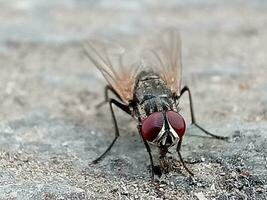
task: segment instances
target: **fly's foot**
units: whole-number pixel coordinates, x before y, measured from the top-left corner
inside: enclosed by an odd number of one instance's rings
[[[188,173],[189,175],[193,177],[194,175],[194,173],[189,169],[185,163],[186,162],[181,162],[181,163],[183,167]]]
[[[162,171],[160,167],[161,166],[154,166],[153,169],[154,175],[156,175],[160,178],[162,175]]]
[[[153,166],[150,168],[151,172],[151,180],[152,182],[156,181],[160,179],[162,175],[162,172],[160,166]]]
[[[102,158],[103,157],[99,157],[95,159],[96,160],[91,161],[90,165],[94,165],[98,163]]]

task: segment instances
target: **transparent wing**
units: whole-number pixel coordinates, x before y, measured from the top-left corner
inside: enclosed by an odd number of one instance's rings
[[[171,89],[173,93],[180,94],[181,86],[181,72],[182,68],[181,59],[181,41],[179,31],[176,29],[171,29],[171,28],[164,31],[155,38],[154,40],[150,41],[152,45],[149,45],[149,48],[144,51],[142,59],[143,65],[150,68],[155,71],[159,72],[162,78]]]
[[[130,64],[127,66],[124,65],[125,52],[126,53],[125,49],[120,46],[109,43],[100,42],[95,40],[96,41],[88,41],[83,45],[85,53],[91,61],[98,69],[102,74],[110,86],[116,91],[123,101],[127,104],[133,99],[134,86],[137,73],[138,69],[138,65]]]

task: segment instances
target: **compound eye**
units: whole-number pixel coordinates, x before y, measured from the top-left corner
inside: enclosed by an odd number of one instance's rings
[[[142,134],[145,140],[152,142],[157,136],[162,128],[163,127],[164,119],[163,114],[160,112],[155,112],[150,115],[143,121],[142,126]]]
[[[167,117],[169,122],[172,127],[176,132],[180,138],[183,137],[183,136],[185,132],[186,126],[184,118],[178,113],[173,111],[168,111],[167,113]]]

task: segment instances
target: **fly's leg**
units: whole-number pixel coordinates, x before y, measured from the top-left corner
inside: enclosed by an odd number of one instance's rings
[[[184,161],[180,152],[182,141],[182,139],[180,139],[177,145],[177,152],[180,160],[183,166],[186,170],[191,176],[195,176],[194,175],[187,167]]]
[[[151,149],[148,143],[144,138],[141,131],[141,125],[138,125],[139,134],[140,134],[145,146],[147,151],[149,155],[151,166],[151,178],[153,182],[154,180],[154,175],[156,174],[160,177],[162,174],[160,169],[155,166],[154,165],[153,158],[151,153]]]
[[[121,97],[119,95],[110,85],[106,85],[105,88],[105,92],[104,94],[105,100],[96,105],[97,109],[98,108],[102,106],[106,103],[107,103],[109,99],[108,92],[111,91],[118,99],[122,101]]]
[[[197,124],[197,122],[196,122],[194,113],[193,106],[192,98],[190,90],[186,85],[181,91],[180,97],[187,91],[189,95],[190,110],[191,116],[191,121],[192,125],[196,126],[198,128],[206,134],[211,136],[217,139],[228,139],[228,137],[220,136],[213,134],[206,130],[204,128]]]
[[[118,138],[119,136],[119,131],[116,118],[114,112],[112,104],[113,106],[113,104],[122,110],[129,114],[130,114],[130,111],[129,106],[123,104],[114,99],[108,99],[109,105],[110,105],[110,109],[114,125],[115,131],[115,137],[112,142],[108,147],[103,154],[102,154],[96,159],[92,162],[94,164],[101,160],[110,150]]]

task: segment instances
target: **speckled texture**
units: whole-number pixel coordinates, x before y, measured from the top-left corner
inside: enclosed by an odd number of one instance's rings
[[[266,133],[267,129],[267,6],[264,0],[250,1],[177,1],[121,1],[66,1],[28,1],[15,0],[11,1],[0,1],[0,172],[0,199],[164,199],[214,199],[218,200],[249,199],[267,199]],[[193,180],[180,165],[174,150],[171,156],[172,170],[158,182],[150,183],[149,159],[136,128],[136,123],[120,111],[116,111],[121,132],[121,136],[109,155],[97,165],[88,165],[92,160],[104,150],[114,135],[108,105],[96,110],[94,106],[103,99],[104,81],[84,55],[81,49],[81,43],[92,35],[96,35],[108,38],[119,38],[130,43],[139,43],[134,39],[169,26],[174,26],[180,28],[183,44],[183,82],[191,88],[195,107],[196,117],[200,124],[216,134],[231,136],[230,142],[220,141],[205,137],[200,131],[190,126],[181,149],[184,159],[196,163],[187,165],[196,174]],[[188,102],[185,98],[181,103],[182,113],[189,123]]]

